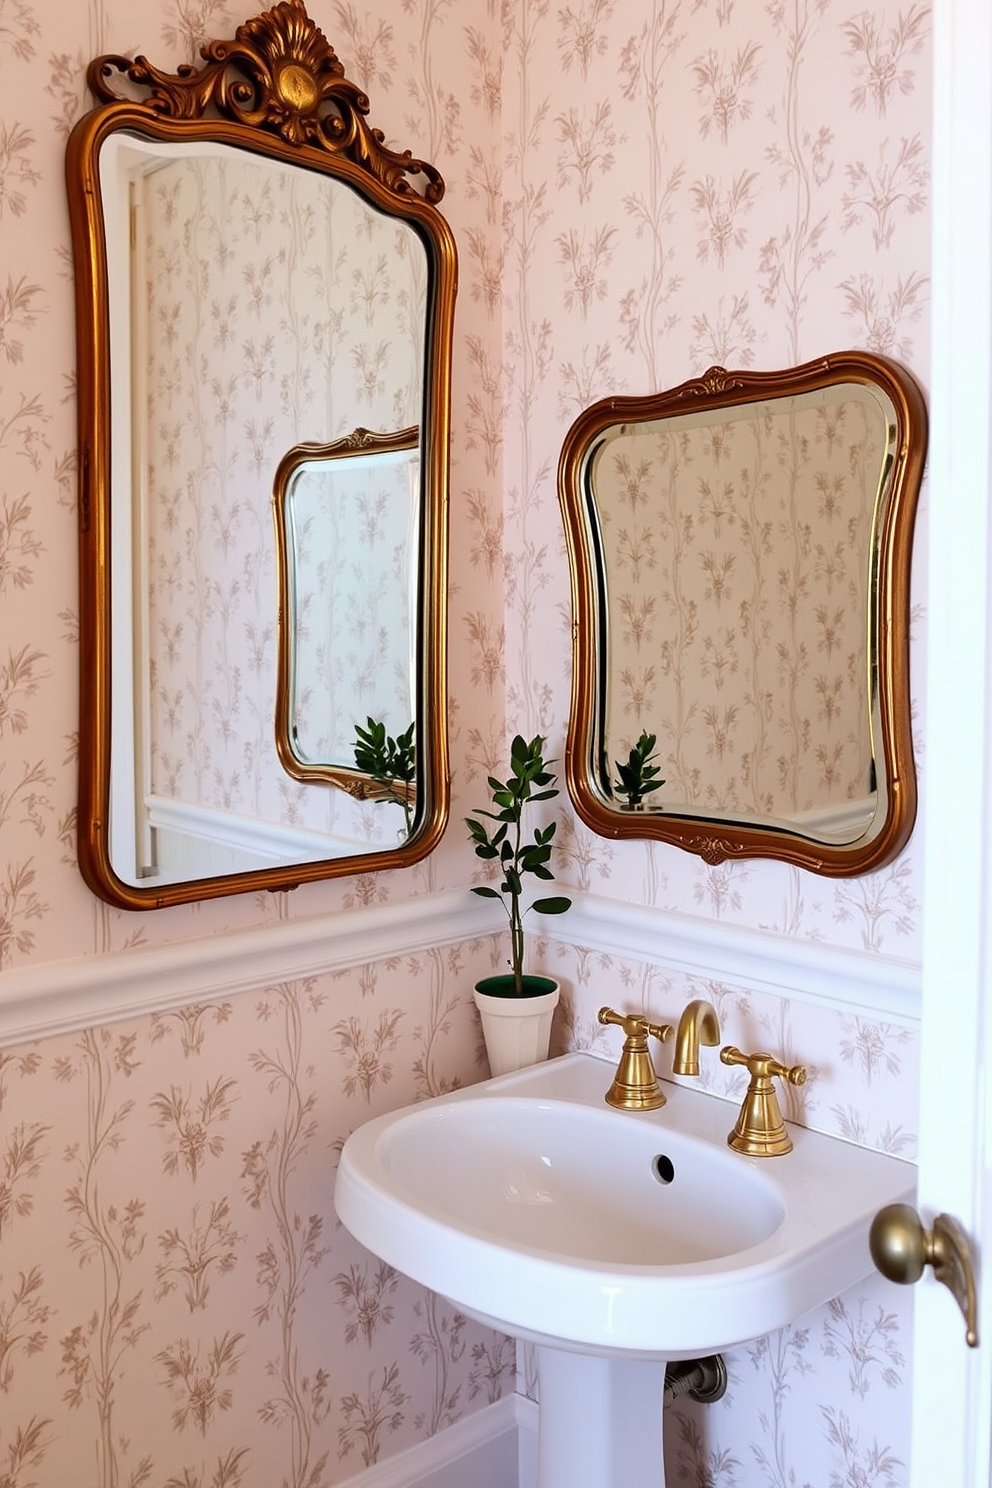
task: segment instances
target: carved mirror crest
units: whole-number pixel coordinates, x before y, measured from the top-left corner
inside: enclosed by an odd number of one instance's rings
[[[655,397],[605,399],[581,413],[566,437],[559,466],[559,490],[570,556],[574,618],[573,691],[565,770],[569,791],[580,817],[600,835],[667,841],[715,863],[744,856],[777,858],[822,874],[849,876],[879,867],[901,850],[913,828],[916,806],[909,691],[909,591],[912,536],[927,442],[923,394],[908,373],[887,358],[847,351],[778,373],[727,372],[722,367]],[[653,773],[641,798],[629,785],[640,743]]]
[[[451,232],[437,209],[445,187],[435,167],[389,147],[367,120],[369,104],[299,0],[287,0],[202,49],[203,65],[162,73],[144,58],[100,57],[89,65],[88,84],[100,103],[72,131],[66,165],[76,278],[79,419],[82,696],[78,836],[79,865],[90,888],[112,903],[133,910],[416,863],[436,846],[448,814],[444,615],[451,344],[457,261]],[[392,794],[356,764],[355,733],[373,719],[409,739],[414,775]],[[384,805],[403,798],[403,817]]]

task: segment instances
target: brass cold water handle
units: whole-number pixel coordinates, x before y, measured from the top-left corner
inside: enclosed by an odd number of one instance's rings
[[[782,1078],[796,1086],[804,1085],[808,1070],[802,1065],[787,1067],[767,1053],[745,1054],[735,1046],[725,1046],[720,1053],[720,1060],[727,1066],[741,1065],[749,1069],[750,1081],[736,1126],[728,1137],[728,1143],[734,1151],[753,1156],[767,1156],[782,1155],[792,1150],[793,1144],[786,1130],[772,1077]]]
[[[670,1024],[657,1025],[638,1014],[623,1015],[605,1006],[599,1010],[598,1020],[601,1024],[621,1026],[626,1036],[616,1076],[605,1098],[606,1102],[620,1109],[643,1111],[657,1109],[665,1103],[665,1097],[659,1087],[656,1073],[648,1047],[648,1036],[652,1035],[664,1043],[674,1035],[674,1028]]]

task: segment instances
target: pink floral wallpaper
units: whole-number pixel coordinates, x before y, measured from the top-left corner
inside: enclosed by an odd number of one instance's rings
[[[858,8],[827,0],[753,6],[650,0],[629,7],[606,0],[561,10],[530,0],[509,16],[503,89],[504,335],[501,384],[505,510],[513,551],[506,565],[505,671],[510,716],[559,738],[568,707],[569,609],[552,494],[561,439],[579,410],[608,393],[640,394],[673,386],[713,365],[775,369],[851,346],[886,353],[906,363],[927,386],[928,12],[924,6]],[[604,851],[577,825],[570,845],[575,879],[598,893],[912,959],[918,957],[919,862],[915,846],[881,873],[839,885],[814,884],[779,864],[714,866],[651,845]],[[922,614],[925,539],[917,543],[916,615]],[[923,709],[919,661],[913,673],[914,702]],[[461,607],[471,636],[482,629],[467,607]]]
[[[337,1155],[352,1127],[383,1110],[435,1094],[480,1074],[477,1031],[462,986],[491,967],[489,945],[370,965],[360,976],[329,976],[262,987],[257,995],[202,1005],[0,1053],[0,1480],[11,1487],[167,1483],[175,1488],[311,1488],[332,1484],[445,1427],[514,1386],[514,1348],[361,1250],[334,1219],[333,1194]]]
[[[72,282],[62,168],[65,137],[87,102],[84,65],[95,53],[141,51],[163,66],[194,59],[202,37],[228,34],[242,12],[221,0],[0,0],[0,998],[6,972],[116,955],[461,888],[475,865],[459,819],[477,805],[513,731],[543,732],[560,758],[569,704],[570,600],[554,474],[562,437],[579,409],[600,396],[667,388],[715,364],[776,368],[850,345],[898,356],[927,384],[929,15],[926,5],[842,0],[584,0],[554,7],[545,0],[408,0],[391,7],[312,0],[312,12],[371,101],[388,141],[438,163],[461,259],[454,370],[449,619],[453,825],[431,860],[407,871],[129,916],[96,901],[82,884],[74,859],[77,633]],[[501,957],[490,941],[359,965],[164,1014],[11,1047],[0,1054],[0,1468],[13,1488],[139,1488],[327,1488],[513,1388],[512,1349],[358,1252],[332,1216],[334,1155],[349,1130],[370,1115],[484,1075],[468,990]],[[791,1328],[733,1355],[728,1399],[709,1413],[682,1411],[668,1432],[673,1482],[736,1488],[906,1484],[909,1306],[875,1280]],[[713,996],[730,1040],[760,1039],[817,1071],[791,1114],[858,1141],[912,1156],[916,1114],[916,1025],[666,969],[663,943],[656,964],[588,949],[578,938],[538,946],[535,958],[562,976],[566,995],[557,1045],[602,1048],[594,1010],[607,1000],[669,1016],[692,994]],[[778,938],[912,964],[920,957],[920,841],[879,874],[835,883],[772,863],[711,866],[664,846],[596,840],[562,803],[560,878],[574,890]],[[918,646],[925,623],[925,511],[914,579],[914,697],[923,766],[925,695]]]

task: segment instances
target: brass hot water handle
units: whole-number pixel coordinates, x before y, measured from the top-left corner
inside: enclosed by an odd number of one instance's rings
[[[674,1035],[672,1025],[657,1025],[638,1014],[623,1015],[604,1005],[599,1011],[598,1020],[601,1024],[618,1026],[624,1031],[625,1041],[614,1081],[605,1097],[607,1103],[619,1109],[645,1111],[659,1109],[665,1102],[648,1047],[648,1036],[654,1036],[664,1043]]]
[[[651,1035],[664,1042],[672,1038],[674,1030],[671,1025],[655,1025],[641,1015],[635,1014],[623,1015],[604,1005],[599,1011],[598,1020],[601,1024],[621,1026],[627,1038]]]

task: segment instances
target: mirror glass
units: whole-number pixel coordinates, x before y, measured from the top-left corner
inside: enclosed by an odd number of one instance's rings
[[[903,370],[879,358],[847,352],[784,373],[729,374],[715,367],[702,379],[651,399],[609,399],[580,415],[563,450],[559,483],[572,560],[576,621],[575,683],[566,775],[580,814],[599,832],[672,841],[717,862],[732,856],[778,856],[821,872],[853,874],[894,855],[912,828],[915,805],[907,665],[909,552],[925,444],[925,416],[921,392]],[[641,799],[630,787],[631,753],[646,736],[653,774]]]
[[[66,159],[76,264],[79,337],[83,698],[79,828],[80,866],[92,889],[125,908],[145,907],[414,862],[435,845],[447,815],[443,621],[450,344],[454,291],[454,243],[435,205],[444,189],[434,168],[389,151],[363,119],[369,107],[298,0],[240,27],[233,42],[209,44],[199,73],[162,75],[142,59],[101,58],[90,66],[90,87],[106,101],[76,126]],[[393,732],[413,727],[416,770],[399,817],[355,763],[356,730],[376,719]],[[117,73],[153,91],[147,103],[116,97]],[[280,491],[279,473],[301,448],[314,452]],[[353,441],[385,439],[371,465]],[[279,719],[291,677],[291,724]],[[327,459],[352,440],[350,458]]]

